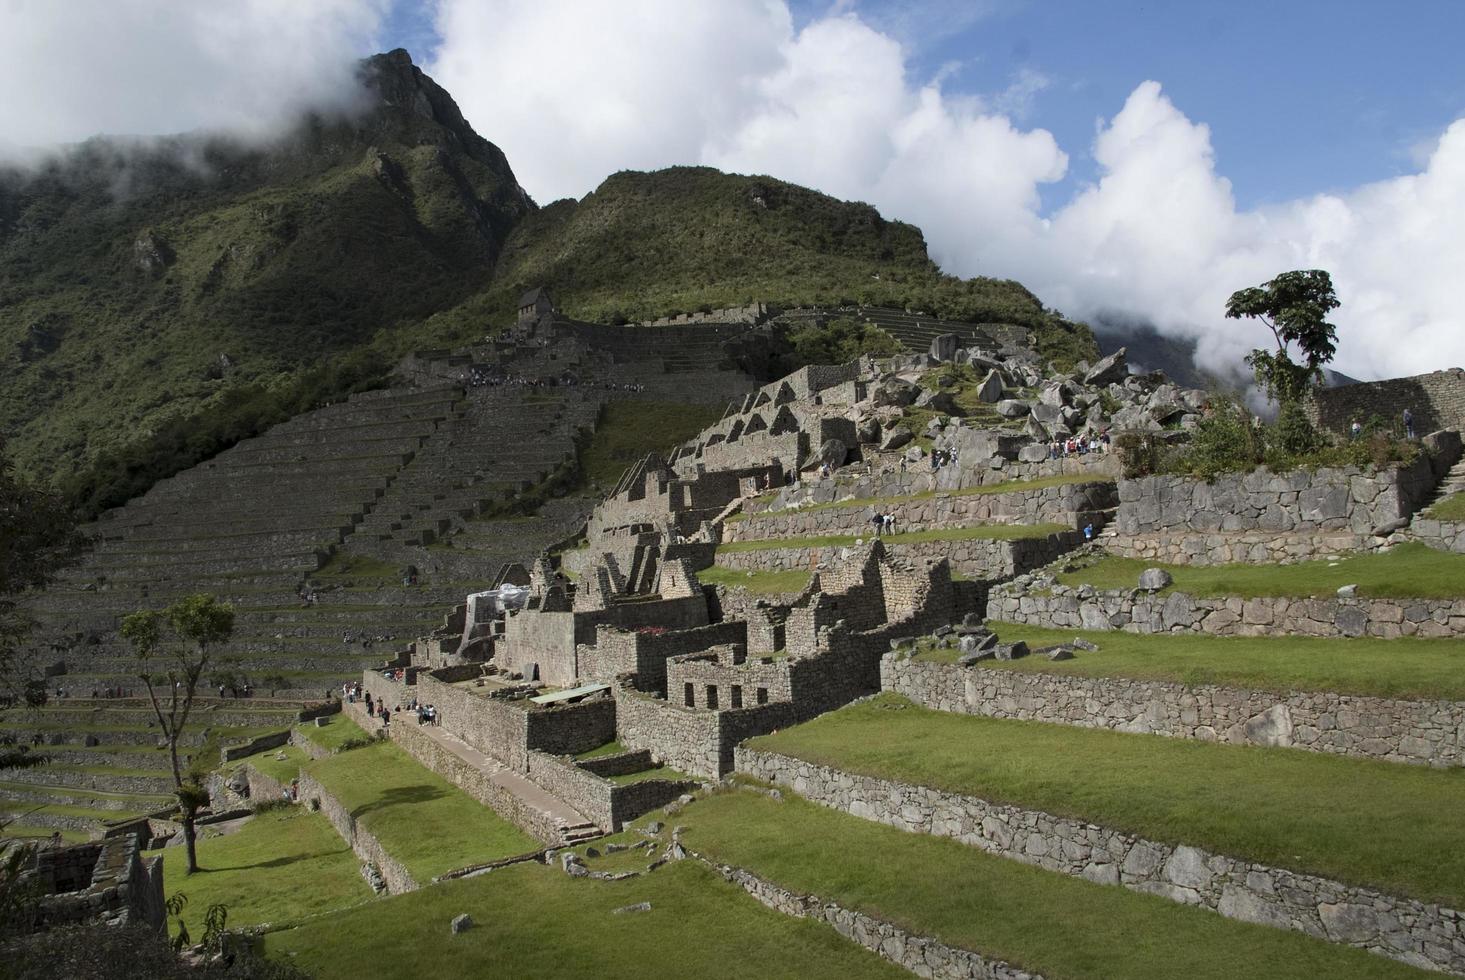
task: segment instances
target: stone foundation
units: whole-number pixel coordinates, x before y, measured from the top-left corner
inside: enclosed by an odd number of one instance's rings
[[[1102,884],[1113,884],[1218,911],[1229,918],[1299,931],[1337,943],[1363,948],[1420,967],[1465,975],[1465,924],[1459,911],[1212,853],[1191,846],[1161,843],[1076,820],[929,788],[853,774],[781,755],[742,748],[737,749],[737,770],[758,779],[784,786],[822,805],[910,832],[946,836],[994,854]]]
[[[886,547],[893,557],[910,561],[947,558],[953,570],[976,579],[1003,579],[1045,565],[1077,547],[1083,540],[1081,532],[1071,531],[1042,537],[1011,540],[977,539],[901,543],[897,540]],[[741,551],[718,550],[717,564],[721,567],[745,571],[779,571],[812,569],[860,546],[856,544],[818,547],[783,547]]]
[[[1318,692],[1281,693],[1119,678],[1093,678],[911,661],[892,653],[881,659],[882,687],[933,710],[1229,743],[1287,747],[1387,761],[1449,767],[1465,765],[1465,702],[1414,701]]]

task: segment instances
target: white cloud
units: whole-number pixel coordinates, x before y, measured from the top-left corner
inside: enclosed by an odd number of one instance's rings
[[[372,49],[387,0],[233,0],[226,4],[143,0],[0,0],[0,89],[8,94],[0,103],[0,138],[19,149],[79,141],[100,133],[154,135],[204,128],[258,136],[274,130],[306,108],[334,105],[350,93],[354,60]]]

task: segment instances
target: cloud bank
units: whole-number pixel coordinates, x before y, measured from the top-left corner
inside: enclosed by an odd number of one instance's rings
[[[1051,97],[1044,77],[1028,72],[986,98],[951,93],[937,80],[912,78],[910,54],[889,24],[884,31],[843,4],[798,28],[782,0],[644,0],[630,8],[569,0],[439,0],[437,23],[443,46],[428,70],[456,97],[476,127],[505,149],[526,187],[541,200],[585,194],[613,170],[699,162],[734,171],[768,173],[847,198],[862,199],[925,230],[934,257],[951,273],[1018,278],[1070,316],[1151,323],[1163,333],[1195,340],[1203,366],[1234,370],[1245,351],[1269,339],[1263,328],[1221,317],[1228,294],[1291,268],[1320,267],[1331,271],[1340,296],[1338,370],[1364,378],[1416,373],[1465,363],[1465,327],[1450,275],[1465,262],[1465,119],[1448,128],[1418,174],[1257,210],[1238,210],[1228,181],[1218,173],[1207,126],[1186,117],[1155,81],[1141,81],[1112,117],[1099,122],[1092,146],[1061,148],[1050,133],[1021,123],[1033,101]],[[1042,208],[1040,188],[1065,176],[1070,154],[1092,153],[1100,178],[1051,210]]]

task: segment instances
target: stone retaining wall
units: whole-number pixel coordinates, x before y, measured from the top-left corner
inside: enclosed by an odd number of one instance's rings
[[[1108,510],[1118,503],[1113,482],[1088,482],[1001,493],[968,494],[876,503],[880,498],[856,499],[840,505],[806,509],[766,511],[723,523],[723,540],[727,542],[823,536],[838,534],[868,534],[871,529],[870,516],[877,510],[894,515],[896,533],[967,526],[986,523],[1042,524],[1051,523],[1074,525],[1078,515]]]
[[[323,759],[331,755],[331,751],[318,744],[297,729],[292,729],[289,733],[289,744],[299,749],[306,755],[313,760]]]
[[[567,802],[593,823],[607,832],[618,832],[626,822],[673,801],[685,792],[690,783],[671,780],[649,780],[623,785],[618,785],[577,766],[570,760],[530,751],[528,777],[548,792]]]
[[[260,751],[275,748],[292,742],[292,729],[287,729],[259,736],[239,745],[221,747],[221,763],[228,763],[254,754]]]
[[[487,773],[451,752],[415,725],[391,725],[390,737],[421,764],[461,789],[470,796],[536,839],[547,844],[557,844],[561,841],[560,824],[551,814],[535,809],[522,799],[490,779]]]
[[[1465,523],[1435,520],[1431,518],[1416,517],[1410,528],[1410,537],[1436,549],[1458,553],[1465,553]]]
[[[1422,433],[1444,428],[1465,429],[1465,370],[1456,367],[1423,375],[1372,382],[1363,382],[1337,387],[1315,389],[1306,405],[1316,424],[1344,434],[1354,419],[1364,423],[1375,417],[1381,418],[1402,434],[1402,413],[1407,408],[1413,413],[1417,432]]]
[[[1414,701],[1318,692],[1277,693],[1208,685],[1192,686],[1167,682],[1102,677],[1096,678],[913,661],[891,652],[881,660],[882,690],[896,692],[927,708],[954,713],[1026,720],[1229,743],[1289,747],[1389,761],[1449,767],[1465,765],[1465,702]]]
[[[1465,974],[1465,922],[1458,911],[1319,877],[1213,854],[1192,846],[1161,843],[1081,821],[924,787],[847,773],[787,756],[739,747],[737,769],[759,779],[787,787],[821,805],[910,832],[946,836],[994,854],[1103,884],[1113,884],[1218,911],[1228,917],[1278,928],[1294,929],[1337,943],[1363,948],[1423,968]]]
[[[361,860],[377,868],[390,894],[400,894],[416,890],[420,886],[407,869],[388,852],[378,839],[353,816],[348,808],[333,796],[310,773],[302,771],[299,778],[299,793],[302,800],[318,800],[321,811]]]
[[[688,851],[693,858],[712,868],[727,881],[738,886],[762,904],[787,916],[811,919],[829,924],[841,935],[918,976],[946,980],[1043,980],[1041,975],[1018,969],[1000,960],[988,959],[965,949],[949,946],[933,938],[912,934],[884,920],[846,908],[821,897],[792,892],[745,869],[717,863],[699,854]]]
[[[1412,464],[1372,473],[1353,467],[1290,471],[1278,475],[1262,469],[1247,474],[1221,474],[1211,482],[1183,476],[1152,476],[1118,483],[1119,508],[1114,522],[1119,535],[1112,546],[1120,553],[1148,560],[1192,564],[1291,561],[1368,546],[1376,530],[1409,518],[1429,496],[1439,479],[1429,454],[1423,453]]]
[[[1083,540],[1081,532],[1071,531],[1040,537],[1009,540],[985,539],[945,540],[887,544],[887,550],[895,558],[913,561],[925,558],[948,558],[953,570],[976,579],[1003,579],[1045,565],[1077,547]],[[717,566],[745,571],[779,571],[812,569],[822,561],[838,558],[845,551],[858,545],[817,547],[785,547],[738,551],[718,550]]]
[[[1020,579],[991,588],[986,615],[991,619],[1059,629],[1122,630],[1135,633],[1204,633],[1217,636],[1271,636],[1280,634],[1325,637],[1373,637],[1390,639],[1402,636],[1443,637],[1465,635],[1465,599],[1370,599],[1263,597],[1248,599],[1237,597],[1198,597],[1179,592],[1153,593],[1135,590],[1096,590],[1089,586],[1072,587]]]

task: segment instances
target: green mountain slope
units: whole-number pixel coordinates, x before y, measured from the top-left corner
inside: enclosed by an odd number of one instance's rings
[[[522,289],[548,285],[565,313],[585,320],[616,321],[760,301],[780,306],[865,304],[917,309],[949,319],[1016,323],[1035,328],[1045,354],[1073,359],[1095,348],[1086,328],[1060,321],[1018,282],[945,276],[930,260],[919,228],[883,219],[876,210],[770,178],[724,174],[704,167],[615,174],[584,199],[537,207],[522,190],[502,152],[472,131],[449,95],[397,51],[362,62],[363,106],[353,114],[311,118],[266,146],[195,135],[147,142],[93,139],[34,173],[0,169],[0,429],[21,472],[59,483],[90,510],[118,504],[164,477],[298,412],[385,381],[396,359],[413,349],[471,343],[509,319]]]
[[[273,145],[253,148],[215,138],[188,136],[143,144],[94,139],[35,173],[0,173],[0,422],[21,465],[35,474],[64,476],[82,468],[107,448],[141,439],[173,419],[186,418],[231,389],[318,364],[327,355],[353,350],[382,331],[404,330],[486,286],[503,238],[532,206],[500,151],[472,132],[447,94],[413,66],[402,51],[365,61],[361,73],[368,105],[357,116],[311,119]]]

